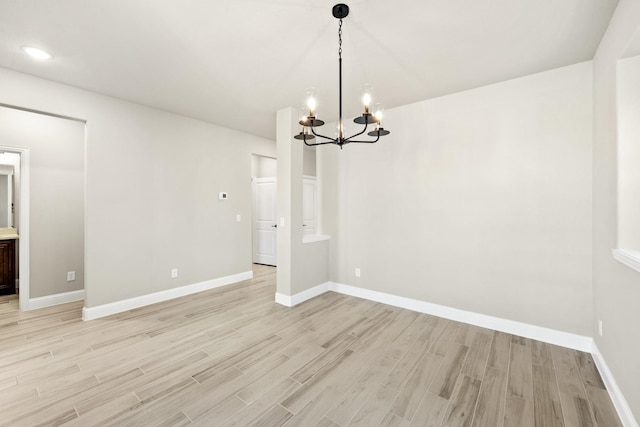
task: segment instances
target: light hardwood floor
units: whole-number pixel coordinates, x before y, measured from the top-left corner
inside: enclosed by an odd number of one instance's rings
[[[590,354],[330,292],[290,309],[274,303],[275,268],[255,266],[253,280],[89,322],[81,321],[81,302],[19,314],[16,297],[0,299],[0,425],[14,426],[59,425],[172,426],[193,425],[208,426],[482,426],[621,426]]]

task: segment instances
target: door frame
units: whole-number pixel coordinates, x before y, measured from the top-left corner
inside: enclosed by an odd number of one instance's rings
[[[18,265],[19,279],[19,310],[24,311],[29,310],[30,290],[30,273],[29,244],[30,228],[29,224],[30,212],[30,154],[28,148],[7,146],[0,145],[0,151],[14,153],[20,155],[20,188],[15,194],[19,194],[19,222],[20,226],[19,235],[19,249],[18,253],[19,259]]]

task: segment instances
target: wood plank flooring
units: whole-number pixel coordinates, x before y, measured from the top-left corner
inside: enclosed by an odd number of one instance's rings
[[[404,426],[621,426],[590,354],[330,292],[290,309],[274,303],[275,268],[255,266],[253,280],[88,322],[81,321],[81,301],[20,314],[15,296],[0,298],[0,426],[109,425],[116,426]]]

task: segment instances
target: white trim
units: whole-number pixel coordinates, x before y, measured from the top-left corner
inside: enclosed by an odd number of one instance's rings
[[[596,344],[593,342],[591,353],[597,368],[605,384],[607,390],[622,422],[625,427],[639,427],[638,423],[635,419],[629,405],[624,397],[615,380]]]
[[[636,251],[623,249],[613,249],[613,258],[635,270],[640,272],[640,251]]]
[[[589,337],[547,328],[511,320],[453,308],[414,299],[398,296],[337,283],[331,283],[330,290],[340,293],[383,303],[394,306],[449,319],[486,328],[529,338],[590,353],[593,340]]]
[[[295,305],[292,302],[292,297],[281,293],[276,292],[275,297],[275,302],[281,305],[283,305],[287,307],[291,307]]]
[[[173,299],[216,288],[224,286],[253,278],[253,271],[248,271],[232,275],[167,290],[128,299],[105,304],[93,307],[84,307],[82,315],[83,320],[91,320],[123,312],[137,308]]]
[[[77,301],[84,300],[85,294],[84,290],[77,290],[64,293],[50,295],[42,297],[32,298],[28,300],[28,310],[38,309],[57,305]]]
[[[291,307],[313,298],[326,292],[330,290],[330,282],[326,282],[326,283],[318,285],[314,287],[301,292],[290,296],[280,293],[276,293],[275,298],[275,302],[284,306]]]
[[[330,240],[331,236],[330,235],[320,234],[311,234],[303,236],[303,243],[311,243],[321,241]]]
[[[22,311],[33,309],[30,305],[30,258],[29,241],[30,229],[29,225],[30,211],[30,156],[29,149],[21,147],[4,146],[0,146],[0,151],[15,153],[20,156],[20,187],[18,192],[13,196],[17,196],[19,205],[19,227],[18,231],[20,238],[18,254],[19,259],[18,266],[18,272],[20,280],[19,297],[19,309]],[[11,106],[1,105],[10,108],[16,108]]]
[[[19,218],[19,234],[21,237],[19,245],[19,271],[20,283],[19,304],[21,310],[29,310],[30,292],[30,192],[30,153],[28,149],[22,149],[18,148],[16,149],[20,154],[21,161],[20,168],[20,176],[19,207],[20,211]]]
[[[591,352],[593,340],[589,337],[542,327],[525,323],[458,309],[409,298],[379,292],[333,282],[328,282],[291,296],[276,293],[276,303],[291,307],[325,292],[332,291],[390,305],[478,326],[529,338],[586,352]]]

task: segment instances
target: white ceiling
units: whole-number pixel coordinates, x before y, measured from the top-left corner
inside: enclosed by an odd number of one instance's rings
[[[285,106],[301,107],[306,86],[316,86],[319,93],[318,116],[326,120],[337,119],[337,21],[330,13],[336,1],[268,0],[120,0],[98,1],[76,0],[0,0],[0,66],[211,122],[275,140],[275,112]],[[618,0],[352,0],[347,3],[352,9],[343,26],[344,103],[347,117],[359,114],[358,99],[363,82],[374,84],[376,98],[389,108],[592,59]],[[52,61],[36,62],[21,51],[23,45],[39,46],[56,56]]]

